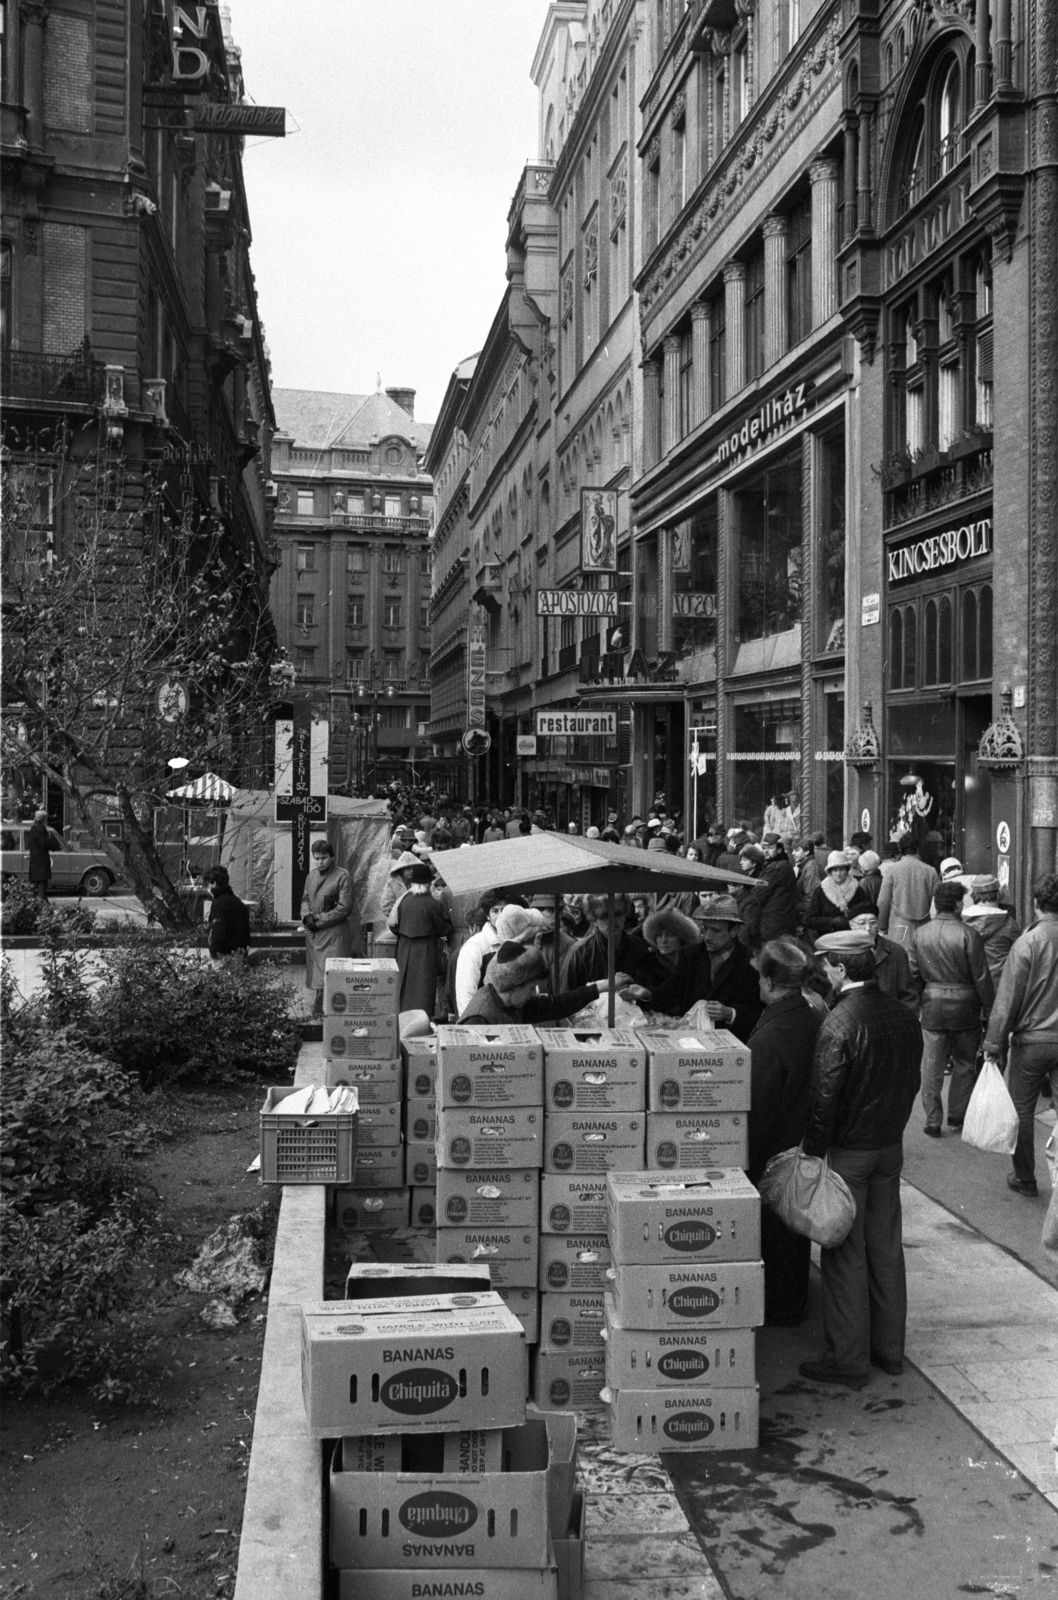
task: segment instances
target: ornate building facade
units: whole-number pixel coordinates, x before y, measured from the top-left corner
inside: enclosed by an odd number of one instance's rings
[[[0,126],[3,172],[0,264],[4,475],[7,508],[31,506],[31,531],[58,560],[73,540],[86,493],[106,500],[108,484],[122,483],[120,512],[128,532],[128,582],[137,582],[136,542],[157,539],[167,523],[197,529],[225,569],[245,576],[232,634],[266,659],[276,642],[267,603],[271,512],[267,488],[272,416],[267,355],[249,256],[251,233],[242,176],[243,135],[251,125],[274,134],[282,131],[283,113],[245,103],[239,53],[218,7],[180,7],[167,0],[130,7],[121,0],[3,0]],[[236,732],[216,753],[232,782],[263,782],[268,748],[258,721],[253,738]],[[46,749],[46,718],[4,704],[44,765],[61,766],[61,748]],[[144,707],[131,707],[123,731],[131,764],[144,764]],[[66,822],[61,788],[50,781],[44,796],[57,826]],[[7,750],[9,775],[19,758]]]
[[[330,789],[370,793],[389,782],[424,782],[431,749],[425,738],[430,717],[430,533],[433,511],[432,482],[423,465],[432,429],[414,420],[414,389],[393,388],[366,395],[283,389],[273,390],[277,432],[273,444],[276,568],[271,591],[278,635],[295,665],[299,692],[330,719]]]

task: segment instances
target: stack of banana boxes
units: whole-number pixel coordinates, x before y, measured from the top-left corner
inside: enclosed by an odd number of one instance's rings
[[[349,1083],[357,1088],[360,1107],[359,1139],[353,1185],[336,1190],[336,1213],[340,1227],[379,1230],[408,1226],[410,1197],[405,1181],[404,1150],[402,1130],[402,1065],[398,1034],[399,972],[394,959],[329,958],[325,964],[323,1033],[327,1086]]]
[[[473,1595],[485,1600],[575,1600],[581,1591],[583,1496],[575,1492],[576,1419],[526,1406],[526,1337],[519,1321],[490,1288],[487,1266],[353,1265],[345,1299],[302,1307],[302,1383],[309,1433],[334,1442],[328,1484],[328,1552],[339,1600],[406,1600],[433,1594]]]
[[[401,1053],[404,1065],[404,1104],[405,1180],[410,1192],[411,1226],[432,1229],[436,1224],[436,1172],[437,1098],[436,1094],[437,1040],[431,1036],[401,1040]]]
[[[603,1326],[605,1275],[611,1261],[606,1229],[605,1197],[607,1174],[641,1167],[646,1125],[646,1051],[633,1032],[589,1031],[556,1028],[539,1030],[544,1060],[544,1167],[541,1183],[539,1283],[541,1291],[540,1345],[532,1357],[532,1394],[537,1405],[585,1411],[600,1410],[604,1373]]]
[[[539,1335],[540,1170],[544,1151],[543,1052],[537,1030],[526,1026],[455,1026],[437,1028],[436,1255],[437,1263],[484,1263],[491,1269],[492,1285],[521,1323],[531,1344]]]

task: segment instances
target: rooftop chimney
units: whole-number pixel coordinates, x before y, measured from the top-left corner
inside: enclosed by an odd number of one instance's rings
[[[387,387],[385,391],[387,395],[394,403],[405,411],[414,420],[414,405],[416,390],[412,388],[392,387]]]

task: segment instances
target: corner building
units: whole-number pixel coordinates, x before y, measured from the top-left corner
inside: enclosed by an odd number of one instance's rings
[[[879,0],[707,0],[652,10],[653,71],[644,99],[640,154],[645,258],[638,276],[643,355],[643,469],[633,488],[636,641],[644,668],[675,653],[674,704],[637,710],[635,761],[698,833],[709,819],[824,829],[832,845],[862,826],[880,843],[912,826],[930,855],[957,854],[969,870],[997,870],[1025,909],[1029,873],[1054,866],[1058,818],[1056,608],[1056,385],[1058,349],[1055,95],[1058,13],[1035,0],[948,0],[928,6]]]

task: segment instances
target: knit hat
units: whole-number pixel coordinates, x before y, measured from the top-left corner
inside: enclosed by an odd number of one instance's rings
[[[701,902],[697,919],[701,922],[722,922],[742,923],[743,917],[733,896],[716,894]]]
[[[495,927],[500,940],[504,942],[516,942],[521,946],[530,941],[536,933],[542,930],[545,924],[539,912],[512,904],[504,907],[497,917]]]
[[[941,861],[939,870],[942,881],[951,876],[956,876],[962,872],[962,863],[958,858],[950,857]]]
[[[827,856],[826,870],[828,873],[835,868],[848,868],[850,864],[844,852],[840,850],[832,850]]]
[[[642,936],[650,946],[655,946],[658,933],[668,931],[676,933],[684,945],[699,943],[700,935],[698,924],[673,906],[660,909],[647,918],[642,928]]]
[[[591,826],[586,830],[585,837],[588,839],[596,839],[600,838],[600,832],[599,828],[595,826]]]
[[[488,982],[499,994],[507,993],[526,983],[535,981],[545,976],[548,970],[545,958],[535,947],[527,947],[517,942],[506,942],[499,947],[488,966],[486,976]]]
[[[975,896],[979,894],[998,894],[1001,887],[997,876],[984,874],[986,875],[976,875],[971,878],[970,885],[971,891]]]
[[[409,879],[411,883],[426,884],[432,883],[434,874],[429,866],[424,863],[418,863],[409,871]]]
[[[401,873],[408,868],[419,868],[422,864],[419,857],[410,851],[406,849],[391,867],[389,875],[393,876]]]
[[[871,850],[865,850],[860,854],[858,865],[865,872],[870,872],[876,870],[880,865],[880,856],[875,852]]]

